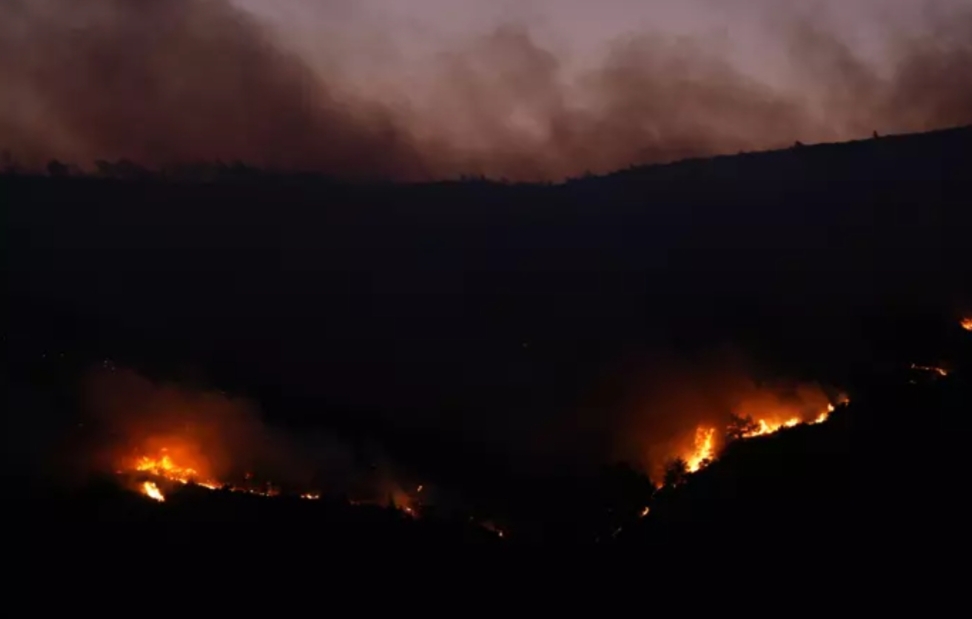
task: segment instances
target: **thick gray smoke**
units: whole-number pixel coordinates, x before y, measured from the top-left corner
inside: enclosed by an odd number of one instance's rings
[[[429,56],[419,67],[390,67],[398,76],[399,87],[374,80],[364,89],[345,51],[314,59],[285,43],[281,31],[226,0],[100,0],[0,0],[0,146],[20,161],[36,165],[56,156],[88,167],[94,159],[129,158],[147,165],[219,160],[323,171],[339,175],[419,179],[475,174],[514,179],[556,178],[690,156],[785,146],[794,143],[867,137],[875,129],[887,134],[972,123],[972,9],[944,0],[928,2],[921,22],[910,29],[888,25],[880,62],[868,60],[824,22],[775,11],[774,36],[785,40],[780,56],[788,65],[789,85],[758,79],[741,68],[718,42],[701,38],[675,38],[647,30],[617,39],[596,66],[576,69],[558,52],[539,43],[528,23],[502,24],[487,34]]]

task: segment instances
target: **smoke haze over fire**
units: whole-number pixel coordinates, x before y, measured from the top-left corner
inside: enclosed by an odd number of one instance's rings
[[[261,422],[256,406],[250,402],[230,397],[219,392],[189,389],[175,384],[157,384],[129,370],[109,368],[96,370],[89,375],[85,387],[86,408],[101,431],[103,459],[98,468],[110,472],[123,461],[136,461],[143,456],[155,458],[164,451],[181,466],[193,469],[201,479],[221,479],[234,474],[240,475],[255,468],[296,469],[296,462],[284,463],[288,451],[282,437],[274,437]]]
[[[409,180],[476,174],[522,180],[560,177],[682,157],[786,146],[793,143],[860,138],[872,134],[923,130],[972,122],[972,10],[961,1],[820,3],[803,10],[781,9],[777,3],[605,2],[589,9],[576,2],[518,4],[515,11],[502,12],[490,3],[419,3],[406,14],[384,2],[344,3],[167,0],[153,3],[124,0],[80,3],[63,0],[1,0],[0,15],[0,146],[22,162],[38,165],[53,157],[88,165],[95,159],[127,158],[150,165],[219,160]]]
[[[91,372],[85,381],[86,418],[97,430],[92,444],[84,447],[79,467],[104,472],[153,472],[181,482],[192,480],[210,487],[240,483],[255,472],[260,478],[295,490],[345,494],[357,499],[381,501],[392,495],[403,501],[408,495],[402,490],[419,482],[404,483],[399,470],[376,448],[364,464],[347,445],[319,431],[309,434],[285,433],[264,424],[254,403],[213,390],[155,382],[129,370],[107,367]],[[845,397],[811,382],[753,380],[754,370],[737,355],[711,354],[703,358],[659,357],[642,365],[636,373],[623,373],[611,382],[618,396],[604,399],[597,409],[565,410],[544,425],[547,439],[534,444],[532,461],[538,473],[550,466],[573,466],[580,472],[620,460],[629,461],[659,481],[663,467],[674,457],[690,460],[700,432],[709,432],[713,450],[705,457],[717,457],[733,415],[750,418],[764,427],[752,436],[798,422],[822,422],[831,406]],[[494,465],[528,464],[513,454],[525,428],[507,427],[506,437],[496,437],[508,450],[511,461]],[[465,424],[490,423],[488,419],[477,420],[474,414],[465,418]],[[694,471],[700,463],[688,462]]]
[[[691,471],[699,464],[691,461],[703,434],[712,441],[712,457],[717,455],[733,416],[750,419],[758,426],[750,435],[764,434],[799,423],[811,423],[825,420],[830,407],[847,399],[843,394],[812,382],[777,378],[757,381],[758,371],[738,355],[719,352],[693,359],[675,357],[659,358],[646,365],[640,379],[627,386],[624,405],[620,406],[616,453],[619,457],[638,464],[659,481],[665,463],[676,457],[687,459]]]
[[[309,489],[337,494],[348,494],[357,499],[380,500],[399,489],[392,466],[377,449],[371,449],[369,464],[375,465],[371,471],[357,461],[351,448],[336,437],[319,431],[301,433],[285,432],[265,424],[255,403],[214,390],[149,380],[133,371],[110,366],[90,372],[85,381],[84,398],[88,419],[97,430],[91,447],[81,455],[88,461],[77,464],[103,472],[147,472],[184,482],[192,480],[213,487],[256,479],[302,491]]]

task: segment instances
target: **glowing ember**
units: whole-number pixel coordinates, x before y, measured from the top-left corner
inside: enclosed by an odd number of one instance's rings
[[[141,489],[146,496],[160,502],[164,502],[165,498],[156,484],[150,481],[147,481],[142,484]]]
[[[699,427],[696,432],[693,452],[685,460],[688,472],[696,472],[709,463],[714,458],[714,448],[715,428],[708,427]]]
[[[939,367],[931,366],[924,366],[913,364],[910,365],[911,369],[922,371],[932,372],[944,377],[948,375],[948,372],[944,369]]]
[[[320,495],[319,494],[311,493],[306,493],[301,495],[300,495],[302,499],[311,500],[316,500],[320,499]]]
[[[648,506],[644,507],[640,513],[640,517],[643,518],[647,516],[650,512],[650,508]]]
[[[496,535],[497,537],[502,538],[504,537],[504,532],[496,524],[491,521],[487,521],[480,523],[480,526]]]
[[[966,317],[961,320],[960,324],[963,329],[967,331],[972,331],[972,317]]]

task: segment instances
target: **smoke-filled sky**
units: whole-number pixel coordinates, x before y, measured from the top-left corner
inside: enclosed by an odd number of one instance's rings
[[[923,130],[972,122],[972,4],[967,0],[831,0],[792,2],[740,0],[540,0],[509,2],[477,0],[322,0],[99,0],[0,0],[0,146],[21,162],[36,164],[57,156],[86,166],[96,159],[131,158],[151,166],[219,159],[343,174],[418,179],[477,174],[515,179],[555,178],[683,157],[785,146],[793,143],[866,137],[872,134]]]

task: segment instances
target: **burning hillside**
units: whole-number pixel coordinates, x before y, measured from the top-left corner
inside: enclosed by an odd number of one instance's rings
[[[247,473],[241,483],[232,483],[221,481],[200,473],[194,466],[205,467],[205,464],[197,465],[193,461],[170,454],[168,448],[162,447],[156,456],[144,455],[128,459],[122,462],[116,472],[119,476],[130,480],[126,485],[132,486],[143,494],[158,501],[164,501],[165,494],[161,486],[172,485],[193,485],[211,490],[222,490],[245,493],[262,496],[279,496],[282,490],[271,482],[255,482],[253,474]],[[306,499],[319,499],[321,494],[315,492],[303,492],[298,495]],[[178,450],[184,457],[186,450]],[[148,481],[143,477],[152,477]]]
[[[837,389],[813,382],[783,379],[776,368],[769,374],[751,361],[727,350],[695,358],[660,357],[643,365],[629,381],[632,386],[621,417],[615,427],[615,457],[640,464],[652,479],[660,480],[674,462],[687,473],[699,471],[717,458],[728,442],[769,435],[789,428],[824,423],[836,407],[848,401],[847,396]]]
[[[174,462],[170,456],[166,454],[157,459],[142,457],[134,469],[120,469],[116,471],[124,485],[150,498],[161,502],[165,502],[166,488],[191,485],[213,491],[222,491],[247,494],[266,497],[274,497],[283,495],[281,488],[270,482],[254,482],[251,474],[241,483],[221,482],[206,478],[198,477],[194,469],[180,466]],[[307,500],[320,500],[323,494],[317,490],[316,491],[294,492],[294,496]],[[410,515],[416,514],[414,508],[397,503],[395,505]],[[146,480],[146,475],[152,478]]]
[[[102,448],[120,485],[170,509],[189,501],[233,501],[231,494],[278,499],[281,506],[305,501],[332,504],[390,507],[405,516],[426,519],[441,505],[424,483],[398,483],[388,471],[339,465],[334,458],[327,467],[307,456],[314,450],[297,446],[296,439],[276,434],[260,422],[255,406],[217,391],[152,382],[134,373],[109,367],[95,374],[88,383],[92,410],[106,428]],[[784,387],[756,383],[723,366],[709,377],[694,367],[690,382],[665,381],[666,387],[678,387],[656,403],[669,405],[664,420],[682,431],[669,444],[658,440],[659,432],[646,435],[654,454],[680,466],[681,475],[696,473],[718,459],[728,443],[772,434],[789,428],[823,423],[846,398],[813,385],[801,384]],[[468,518],[468,524],[483,527],[505,537],[484,512]],[[310,471],[330,468],[328,480]],[[641,518],[647,514],[643,502],[636,506]],[[661,479],[646,465],[642,468],[656,479]],[[276,499],[267,508],[275,509]]]
[[[142,455],[122,459],[115,473],[121,486],[158,503],[165,503],[182,489],[189,491],[186,495],[197,500],[209,493],[214,500],[232,494],[282,500],[278,503],[273,501],[274,508],[286,509],[289,499],[342,505],[350,508],[371,507],[391,510],[411,520],[425,517],[427,487],[422,483],[409,492],[393,482],[387,482],[358,498],[336,493],[327,494],[321,489],[284,487],[269,481],[258,479],[253,473],[246,473],[241,480],[233,481],[211,477],[200,472],[208,470],[204,459],[196,459],[191,455],[192,451],[173,443],[174,449],[162,448],[154,456]],[[468,526],[485,530],[501,539],[505,533],[489,520],[483,521],[470,516]]]
[[[808,421],[794,416],[779,422],[760,418],[734,416],[728,426],[724,428],[721,435],[723,443],[734,440],[748,439],[773,434],[782,430],[803,425],[814,425],[824,423],[835,409],[834,404],[828,404],[826,409]],[[718,428],[710,426],[701,426],[696,429],[692,448],[675,461],[683,463],[686,472],[693,473],[702,469],[716,459],[718,447]],[[840,403],[847,402],[845,397]]]
[[[113,472],[123,486],[160,502],[179,487],[194,487],[216,492],[241,493],[264,497],[291,496],[313,501],[327,495],[348,497],[355,504],[392,504],[407,515],[417,515],[421,503],[417,497],[429,494],[424,485],[410,492],[403,489],[409,485],[397,482],[380,454],[372,454],[373,467],[355,466],[352,450],[332,437],[314,435],[290,436],[263,424],[254,404],[218,391],[154,382],[134,373],[108,364],[87,377],[88,408],[99,431],[94,447],[96,472]]]
[[[140,455],[121,459],[115,472],[122,485],[158,502],[165,502],[167,494],[173,489],[183,486],[191,486],[212,491],[238,493],[264,497],[297,497],[304,500],[320,500],[325,493],[320,489],[298,488],[293,486],[286,488],[271,481],[260,479],[252,473],[245,473],[240,480],[217,479],[203,472],[209,470],[206,459],[192,454],[194,450],[170,438],[175,448],[161,447],[155,455]],[[397,485],[389,482],[383,486],[383,500],[375,499],[381,492],[377,489],[368,496],[348,499],[351,505],[380,505],[392,507],[411,517],[419,517],[425,485],[418,485],[413,492],[406,491]]]

